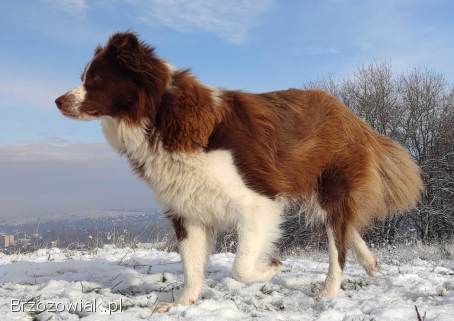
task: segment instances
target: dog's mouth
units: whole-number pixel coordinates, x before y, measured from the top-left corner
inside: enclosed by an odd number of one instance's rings
[[[65,116],[69,118],[78,119],[80,115],[76,115],[75,113],[72,113],[62,109],[60,109],[61,113]]]
[[[69,112],[65,110],[61,110],[61,112],[64,116],[72,119],[81,120],[92,120],[98,117],[97,113],[77,113]]]
[[[98,111],[93,109],[92,110],[82,111],[74,107],[74,99],[70,97],[64,96],[60,96],[62,97],[57,98],[55,102],[57,106],[60,111],[64,116],[72,119],[83,120],[91,120],[99,117]]]
[[[70,109],[70,110],[63,108],[59,107],[60,112],[66,117],[77,120],[92,120],[98,118],[99,116],[97,111],[80,112],[76,112]]]

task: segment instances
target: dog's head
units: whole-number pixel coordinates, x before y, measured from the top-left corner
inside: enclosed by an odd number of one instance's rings
[[[170,74],[168,66],[154,54],[153,49],[139,40],[134,33],[127,32],[114,34],[109,40],[105,47],[97,47],[92,60],[86,67],[81,77],[82,83],[55,100],[56,105],[64,115],[76,119],[89,120],[105,116],[124,119],[133,122],[138,122],[145,116],[153,118],[159,101],[167,86],[170,78]]]

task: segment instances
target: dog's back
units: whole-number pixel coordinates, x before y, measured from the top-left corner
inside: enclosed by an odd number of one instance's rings
[[[338,210],[332,205],[342,203],[343,208],[348,205],[352,213],[342,215],[360,228],[376,216],[382,217],[389,213],[402,212],[414,206],[419,198],[422,187],[419,169],[410,156],[399,144],[375,132],[337,99],[321,91],[289,89],[291,90],[259,94],[250,94],[238,92],[225,92],[223,96],[223,107],[226,111],[222,121],[209,140],[208,150],[223,149],[232,150],[239,170],[249,186],[273,198],[281,195],[308,200],[316,196],[320,206],[328,212],[328,218],[333,221]]]
[[[378,134],[335,98],[321,91],[294,89],[258,94],[212,88],[201,83],[188,70],[177,70],[156,55],[152,48],[138,39],[134,33],[115,33],[105,47],[98,47],[83,76],[83,83],[56,100],[57,107],[68,117],[87,120],[101,118],[105,135],[113,148],[127,157],[136,174],[148,183],[166,209],[176,231],[185,270],[185,288],[177,302],[187,304],[195,302],[202,291],[203,272],[214,230],[233,223],[238,231],[238,248],[232,275],[243,282],[269,281],[279,270],[279,261],[271,257],[274,243],[278,240],[285,206],[291,203],[301,204],[310,220],[323,223],[327,229],[330,266],[323,295],[334,297],[340,288],[341,272],[344,265],[347,246],[351,246],[367,272],[371,275],[376,271],[376,260],[358,232],[376,217],[383,217],[392,212],[402,212],[416,205],[422,186],[419,170],[406,151],[395,142]]]

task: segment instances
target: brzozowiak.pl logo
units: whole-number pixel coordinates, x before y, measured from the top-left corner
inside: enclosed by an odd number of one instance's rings
[[[53,302],[49,301],[29,300],[25,301],[18,299],[11,299],[11,312],[23,312],[40,314],[45,311],[58,313],[67,312],[103,313],[110,314],[117,312],[122,312],[123,308],[123,303],[121,297],[118,301],[112,302],[105,302],[99,299],[94,298],[90,300],[79,299],[81,300],[71,302],[67,301]]]

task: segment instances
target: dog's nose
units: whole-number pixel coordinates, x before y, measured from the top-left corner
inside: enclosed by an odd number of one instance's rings
[[[63,105],[64,97],[64,95],[63,95],[59,97],[55,100],[55,103],[59,109],[61,109]]]

